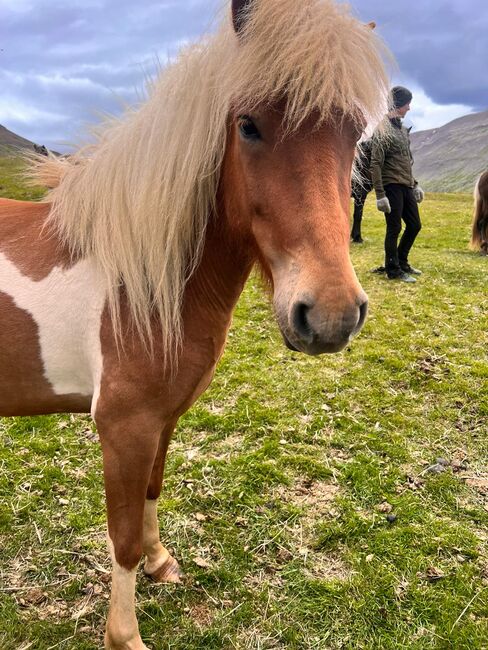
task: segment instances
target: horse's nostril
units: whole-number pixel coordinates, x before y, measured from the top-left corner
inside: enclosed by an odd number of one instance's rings
[[[363,325],[365,321],[367,315],[368,309],[368,299],[366,298],[359,306],[359,319],[356,327],[356,331],[359,331]]]
[[[308,313],[311,307],[307,303],[299,302],[294,305],[292,315],[292,324],[295,331],[301,339],[307,342],[311,342],[313,339],[313,331],[308,320]]]

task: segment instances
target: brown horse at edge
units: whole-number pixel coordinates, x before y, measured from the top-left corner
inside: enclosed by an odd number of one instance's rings
[[[474,208],[471,239],[470,245],[473,250],[479,251],[481,255],[488,256],[488,171],[482,173],[477,182],[474,191]]]

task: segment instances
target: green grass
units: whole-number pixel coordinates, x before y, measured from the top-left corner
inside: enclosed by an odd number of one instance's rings
[[[44,190],[39,187],[26,187],[23,177],[24,165],[20,159],[10,156],[3,156],[0,151],[0,197],[9,198],[20,200],[36,200],[42,197]]]
[[[285,350],[269,306],[257,279],[249,282],[237,308],[228,346],[211,388],[179,424],[170,451],[160,515],[162,536],[181,562],[187,578],[183,586],[156,586],[139,577],[136,601],[142,637],[153,650],[279,649],[488,649],[488,471],[487,260],[467,251],[472,198],[464,195],[429,195],[421,207],[424,226],[410,260],[425,272],[414,287],[390,282],[368,271],[382,262],[383,220],[369,197],[364,220],[365,244],[352,250],[355,267],[371,301],[370,316],[360,337],[342,354],[311,359]],[[64,416],[0,420],[0,648],[16,648],[93,650],[101,647],[108,592],[100,451],[88,417]],[[198,555],[208,562],[207,568],[194,563]],[[22,187],[12,193],[24,199]],[[441,468],[428,469],[442,458]]]

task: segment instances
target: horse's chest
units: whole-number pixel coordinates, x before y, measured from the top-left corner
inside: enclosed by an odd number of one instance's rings
[[[106,296],[105,286],[94,266],[86,259],[69,268],[54,267],[46,277],[37,281],[23,274],[4,254],[0,253],[0,385],[6,394],[17,389],[15,402],[34,402],[40,400],[40,411],[50,410],[46,403],[52,397],[54,410],[57,396],[91,396],[96,388],[100,378],[102,367],[100,339],[100,324]]]

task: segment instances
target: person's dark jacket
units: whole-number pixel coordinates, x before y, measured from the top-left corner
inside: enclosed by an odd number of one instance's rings
[[[400,184],[412,188],[417,185],[412,169],[413,161],[410,146],[409,130],[403,126],[400,118],[389,118],[389,125],[381,131],[375,132],[372,139],[371,166],[371,176],[377,199],[383,198],[385,194],[384,186],[391,183]]]

